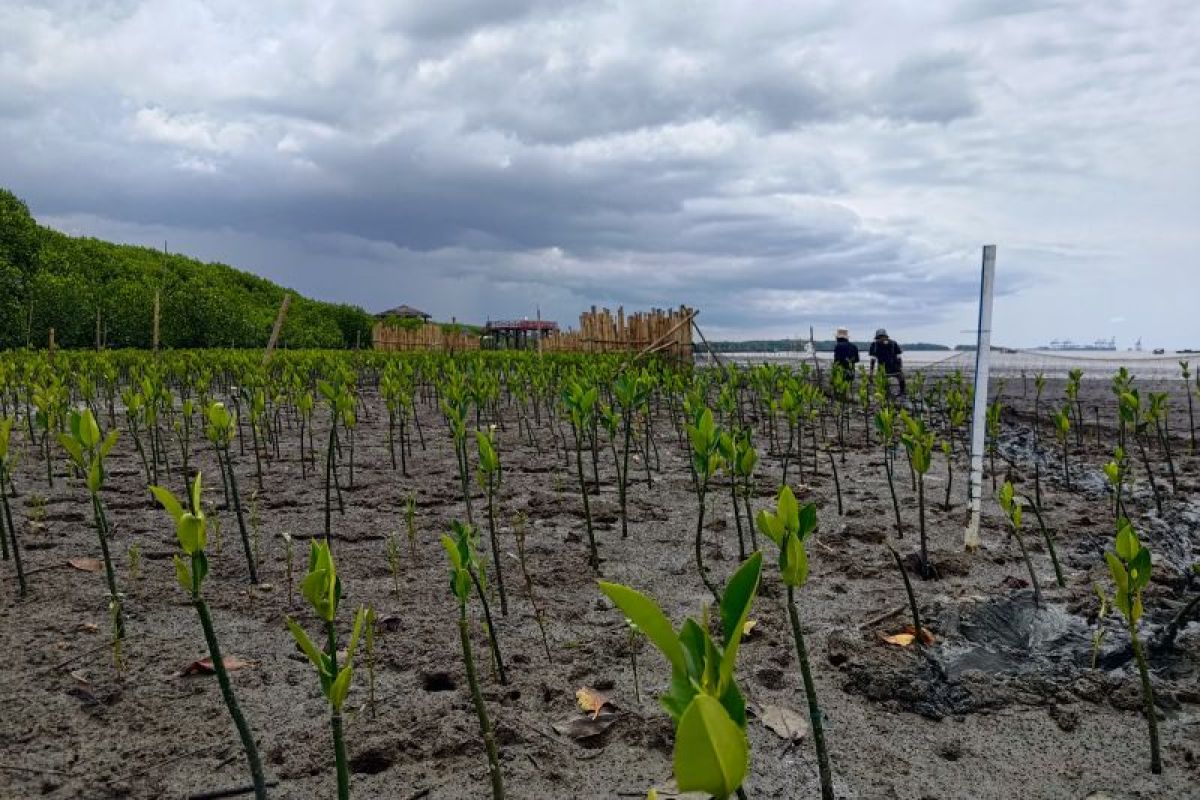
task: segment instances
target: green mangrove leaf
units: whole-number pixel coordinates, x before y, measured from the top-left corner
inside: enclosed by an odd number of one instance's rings
[[[722,705],[714,698],[702,694],[696,696],[681,717],[677,729],[673,764],[676,780],[680,790],[705,792],[718,800],[724,800],[734,793],[745,779],[749,763],[749,748],[745,734],[729,716]]]
[[[204,520],[193,515],[189,512],[183,512],[177,523],[177,535],[181,548],[188,556],[193,555],[203,550],[206,544],[206,533]]]
[[[150,486],[149,490],[155,498],[164,508],[176,523],[178,523],[183,513],[183,508],[170,490],[160,486]]]
[[[183,559],[176,553],[173,558],[177,580],[183,589],[190,594],[193,590],[193,586],[191,573]]]
[[[285,621],[288,628],[297,644],[313,665],[320,671],[324,670],[325,662],[322,655],[313,643],[304,629],[294,619],[289,616]]]
[[[332,706],[335,710],[340,711],[342,707],[351,685],[353,673],[353,668],[349,665],[345,665],[339,672],[328,693],[330,702]]]
[[[672,625],[656,602],[644,594],[624,585],[600,581],[599,588],[622,612],[642,630],[650,641],[660,650],[670,663],[675,671],[687,673],[687,666],[683,649]]]

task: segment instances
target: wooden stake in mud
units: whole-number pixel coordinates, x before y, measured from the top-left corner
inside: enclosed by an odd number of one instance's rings
[[[53,360],[56,351],[55,330],[52,326],[48,333],[48,351],[50,359]]]
[[[274,324],[272,329],[264,356],[263,361],[264,366],[268,363],[278,342],[279,338],[290,303],[291,297],[290,293],[285,292]]]
[[[990,361],[990,340],[992,321],[992,308],[996,249],[996,245],[984,245],[983,252],[974,382],[974,403],[971,433],[971,463],[969,489],[970,518],[964,537],[964,544],[967,550],[976,550],[980,544],[979,530],[982,510],[982,479],[988,393],[988,384]]]
[[[709,354],[721,370],[727,380],[729,376],[727,368],[713,349],[696,323],[695,323],[693,314],[692,325],[698,335],[700,336],[701,340]]]
[[[155,291],[153,306],[153,319],[152,348],[155,353],[159,350],[160,334],[160,290]]]

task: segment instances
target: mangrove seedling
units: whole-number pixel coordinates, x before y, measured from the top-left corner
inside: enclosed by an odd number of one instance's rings
[[[528,567],[525,546],[525,533],[527,520],[523,512],[518,512],[513,521],[513,530],[517,548],[518,558],[525,586],[527,597],[534,612],[535,620],[538,626],[548,662],[552,663],[553,659],[548,641],[543,609],[536,597],[534,586]]]
[[[441,407],[452,437],[459,471],[460,484],[467,515],[468,524],[473,524],[473,513],[468,475],[469,469],[466,440],[469,405],[465,387],[461,383],[461,378],[449,382],[442,391]]]
[[[925,632],[921,623],[920,614],[912,584],[899,553],[889,544],[885,543],[901,575],[905,589],[913,624],[914,636],[914,642],[918,648],[922,648],[925,642],[924,636]]]
[[[1044,373],[1039,371],[1034,375],[1035,391],[1034,414],[1034,440],[1035,452],[1038,448],[1040,443],[1040,407],[1042,395],[1046,385],[1046,381]]]
[[[344,514],[344,507],[337,469],[337,461],[340,450],[340,441],[337,433],[339,422],[345,424],[348,430],[353,427],[355,415],[355,401],[352,393],[342,381],[333,382],[319,381],[318,390],[325,399],[330,415],[330,426],[326,449],[324,492],[324,514],[325,526],[324,533],[327,542],[331,537],[332,496],[335,491],[338,502],[339,513]]]
[[[1125,515],[1123,503],[1123,490],[1126,467],[1126,454],[1122,447],[1118,445],[1114,450],[1113,458],[1103,466],[1103,471],[1113,494],[1113,516],[1115,521]]]
[[[1060,446],[1065,483],[1068,490],[1071,490],[1071,479],[1068,452],[1071,410],[1070,405],[1065,405],[1055,413],[1053,419],[1055,430],[1055,434]]]
[[[744,490],[751,478],[757,461],[757,454],[751,442],[748,429],[736,433],[727,431],[719,433],[719,450],[724,468],[728,476],[738,539],[739,551],[739,559],[744,560],[747,554],[739,494],[748,508],[746,518],[750,524],[751,550],[757,550],[757,540],[749,507],[750,501],[749,492]]]
[[[400,551],[399,534],[395,531],[390,531],[385,537],[386,556],[389,570],[393,580],[393,590],[397,597],[401,597],[401,591],[399,579],[400,563]]]
[[[902,519],[894,482],[894,458],[896,438],[895,413],[890,405],[884,402],[885,395],[881,395],[878,409],[875,415],[875,423],[879,436],[882,449],[884,467],[895,517],[897,537],[903,539],[903,530]]]
[[[997,485],[996,455],[1001,425],[1001,416],[1002,404],[998,400],[987,407],[985,428],[987,434],[989,462],[989,469],[991,476],[992,488],[995,492]]]
[[[691,447],[691,460],[695,475],[699,510],[695,535],[695,556],[698,569],[702,581],[712,594],[716,601],[720,602],[720,596],[714,583],[709,579],[703,559],[703,543],[702,539],[708,484],[721,463],[720,448],[720,435],[715,426],[713,415],[710,409],[705,408],[700,414],[695,424],[688,424],[687,431]]]
[[[718,604],[723,646],[714,643],[709,630],[707,607],[699,619],[687,618],[678,633],[655,600],[627,586],[600,581],[600,589],[670,662],[672,674],[669,690],[658,699],[675,723],[674,774],[680,792],[699,791],[721,800],[736,794],[745,797],[741,788],[749,769],[749,745],[746,734],[746,702],[734,676],[737,655],[748,615],[759,585],[762,561],[761,552],[755,552],[732,575]]]
[[[206,519],[201,509],[201,475],[198,471],[186,499],[188,504],[186,509],[167,488],[151,485],[150,491],[171,517],[175,525],[177,539],[183,555],[176,554],[173,559],[176,576],[181,588],[187,593],[199,617],[203,633],[222,696],[239,735],[248,763],[257,800],[267,797],[265,777],[253,734],[239,706],[228,675],[207,604],[200,590],[209,570],[205,549],[207,540]]]
[[[570,419],[575,439],[576,465],[583,506],[589,545],[589,564],[595,573],[599,574],[600,561],[596,544],[586,481],[583,467],[582,452],[585,437],[592,426],[599,394],[598,389],[579,380],[572,380],[565,389],[562,398]]]
[[[1012,484],[1006,480],[997,495],[997,499],[1010,524],[1010,530],[1018,545],[1026,565],[1032,586],[1035,608],[1040,608],[1041,604],[1040,584],[1030,558],[1021,533],[1022,523],[1022,504],[1015,498]]]
[[[1190,368],[1188,360],[1182,360],[1179,362],[1184,386],[1184,392],[1187,399],[1190,443],[1190,451],[1193,455],[1197,452],[1196,441],[1196,429],[1194,420],[1193,401],[1192,393],[1190,383]]]
[[[0,419],[0,542],[5,542],[4,558],[9,558],[9,546],[11,550],[11,556],[18,576],[19,595],[23,598],[27,593],[27,583],[22,560],[21,551],[12,515],[8,496],[5,487],[10,479],[10,460],[9,456],[10,438],[13,422],[11,418]],[[4,537],[7,529],[7,538]]]
[[[1145,432],[1152,419],[1149,415],[1143,413],[1139,391],[1135,388],[1121,393],[1119,399],[1119,414],[1123,424],[1132,431],[1133,437],[1138,447],[1143,467],[1150,483],[1158,515],[1163,515],[1162,501],[1158,488],[1154,471],[1150,462],[1145,442]]]
[[[1057,585],[1061,588],[1065,588],[1066,584],[1060,563],[1057,557],[1057,550],[1052,536],[1046,524],[1039,505],[1027,496],[1022,496],[1021,500],[1026,508],[1033,511],[1053,566]]]
[[[109,594],[109,610],[112,618],[116,643],[123,639],[125,634],[121,595],[118,590],[115,571],[109,551],[108,541],[110,532],[104,506],[100,496],[105,480],[105,460],[115,445],[118,437],[118,430],[112,429],[102,440],[100,431],[93,414],[88,408],[81,411],[71,411],[68,432],[59,434],[59,441],[68,454],[72,462],[84,477],[91,498],[95,523],[100,543]]]
[[[929,579],[935,575],[928,561],[925,506],[925,477],[931,465],[934,434],[926,429],[924,422],[919,418],[908,415],[907,411],[901,411],[901,417],[907,429],[902,433],[901,439],[908,453],[910,463],[917,477],[921,571],[923,579]]]
[[[817,529],[817,510],[815,505],[810,503],[800,506],[790,488],[785,485],[780,491],[774,513],[763,509],[758,516],[758,528],[779,548],[779,565],[781,577],[787,588],[787,601],[789,617],[809,710],[810,722],[818,763],[822,800],[833,800],[832,774],[824,737],[823,722],[795,598],[796,591],[804,586],[809,576],[809,566],[804,542]],[[919,638],[919,627],[916,632]]]
[[[940,442],[940,449],[946,461],[947,473],[947,477],[943,509],[945,511],[951,511],[951,495],[953,483],[953,447],[950,439],[945,439]]]
[[[488,761],[493,800],[503,800],[505,794],[497,747],[480,686],[471,646],[467,610],[472,582],[478,585],[471,566],[476,560],[470,527],[455,521],[453,525],[454,536],[443,535],[441,542],[447,553],[451,569],[451,590],[459,605],[459,630],[465,668],[472,699],[478,719]]]
[[[132,542],[128,548],[128,571],[130,583],[136,583],[140,580],[141,570],[141,550],[140,545],[136,542]]]
[[[1104,555],[1115,587],[1113,604],[1125,619],[1140,677],[1144,712],[1148,723],[1151,754],[1151,773],[1158,774],[1162,772],[1155,702],[1150,679],[1148,664],[1138,633],[1138,623],[1143,613],[1142,593],[1150,580],[1152,569],[1151,552],[1140,543],[1128,519],[1122,517],[1118,522],[1114,551],[1106,551]]]
[[[627,493],[629,469],[630,448],[633,424],[636,414],[648,405],[649,395],[648,381],[639,374],[628,371],[619,375],[613,384],[613,393],[615,401],[620,408],[620,417],[623,437],[622,458],[618,475],[618,493],[622,523],[622,538],[627,538],[628,532]]]
[[[223,478],[228,488],[228,496],[234,507],[248,567],[250,581],[253,585],[258,583],[256,564],[240,498],[235,466],[232,460],[230,445],[237,429],[237,418],[219,401],[209,404],[205,412],[208,424],[207,435],[214,446]]]
[[[1150,404],[1147,414],[1147,421],[1153,423],[1158,443],[1167,461],[1169,475],[1172,487],[1172,493],[1178,494],[1178,483],[1171,446],[1169,424],[1169,396],[1167,392],[1150,392],[1149,396]]]
[[[494,436],[494,425],[484,430],[476,431],[480,475],[486,494],[488,527],[494,568],[496,573],[496,582],[499,595],[502,615],[507,616],[508,606],[499,547],[495,510],[495,496],[501,473],[501,464]]]
[[[1083,441],[1083,420],[1082,403],[1080,397],[1080,389],[1083,370],[1078,368],[1069,370],[1065,391],[1068,406],[1074,404],[1075,412],[1076,436],[1076,445],[1082,447]]]
[[[377,615],[373,608],[367,607],[364,624],[365,628],[364,639],[364,652],[368,673],[368,706],[372,718],[376,717],[376,704],[375,700],[376,678],[375,674],[376,660],[375,642],[377,622]]]
[[[339,800],[349,800],[349,767],[343,734],[342,709],[350,688],[353,676],[353,659],[366,617],[366,609],[360,608],[356,613],[350,640],[346,650],[345,663],[339,667],[336,631],[336,616],[343,590],[328,542],[312,540],[311,545],[308,570],[301,586],[302,594],[325,627],[326,647],[323,651],[317,648],[302,626],[291,617],[287,617],[286,624],[297,644],[317,670],[322,692],[328,700],[335,757]]]

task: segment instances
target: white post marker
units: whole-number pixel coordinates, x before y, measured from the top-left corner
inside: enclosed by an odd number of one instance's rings
[[[979,533],[982,509],[983,458],[984,454],[990,359],[990,347],[996,245],[984,245],[983,251],[974,381],[974,399],[971,432],[971,453],[969,494],[970,516],[964,539],[965,549],[974,550],[981,544]]]

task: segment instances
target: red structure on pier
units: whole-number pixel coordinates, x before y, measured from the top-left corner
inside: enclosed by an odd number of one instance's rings
[[[556,321],[523,319],[521,320],[488,320],[484,327],[484,335],[490,338],[492,347],[498,349],[524,349],[536,346],[539,340],[560,331]]]

